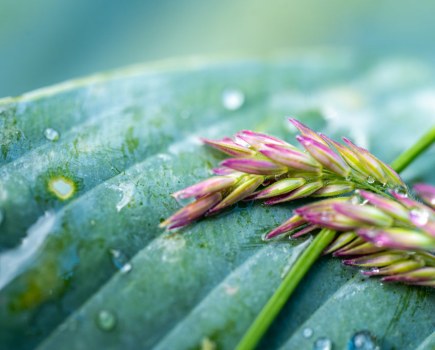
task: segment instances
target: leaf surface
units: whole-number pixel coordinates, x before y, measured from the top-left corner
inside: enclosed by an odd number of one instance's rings
[[[267,132],[294,142],[295,131],[288,126],[285,116],[296,116],[312,127],[334,137],[347,136],[388,162],[412,144],[433,122],[434,72],[422,63],[402,60],[363,61],[345,53],[334,54],[324,52],[302,54],[260,61],[180,62],[177,66],[165,65],[135,68],[64,84],[0,102],[0,209],[3,217],[0,226],[0,342],[10,349],[51,349],[126,348],[190,349],[211,346],[232,349],[280,282],[282,276],[309,242],[304,240],[263,243],[261,235],[283,221],[303,201],[272,207],[242,203],[215,217],[208,218],[175,233],[164,233],[157,224],[180,206],[169,194],[207,177],[222,157],[198,143],[198,137],[216,138],[232,134],[241,129]],[[377,337],[383,348],[428,349],[433,345],[435,298],[430,289],[384,284],[362,278],[356,270],[341,266],[337,260],[326,257],[317,262],[262,341],[260,348],[311,349],[317,337],[328,337],[337,349],[344,348],[355,332],[366,329]],[[406,181],[433,181],[434,152],[433,148],[404,173]],[[50,127],[59,133],[58,141],[47,139],[43,134]],[[314,334],[307,338],[302,335],[308,327]]]

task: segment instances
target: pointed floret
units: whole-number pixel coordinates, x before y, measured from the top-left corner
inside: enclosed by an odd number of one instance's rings
[[[284,195],[273,198],[265,202],[265,204],[270,205],[272,205],[289,201],[310,196],[313,193],[320,189],[323,185],[323,184],[319,179],[318,181],[307,183],[291,192],[288,194],[284,194]]]
[[[387,266],[395,262],[407,259],[409,254],[403,252],[391,251],[387,251],[385,252],[377,253],[359,257],[352,259],[343,260],[343,263],[347,265],[353,265],[365,267],[380,267]]]
[[[264,180],[264,176],[244,176],[236,186],[236,188],[230,193],[217,205],[206,214],[208,215],[212,215],[225,208],[245,198],[251,194],[261,185]]]
[[[230,138],[227,137],[220,140],[211,140],[203,138],[201,140],[210,146],[227,154],[236,157],[243,157],[255,155],[255,151],[243,146],[236,143]]]
[[[247,130],[242,130],[236,134],[236,137],[242,140],[248,144],[255,149],[261,148],[264,144],[270,144],[281,145],[290,148],[296,149],[294,146],[282,140],[272,136],[261,133],[251,131]]]
[[[292,237],[294,238],[298,238],[311,232],[320,228],[318,225],[309,225],[307,226],[293,234]]]
[[[213,193],[200,198],[194,202],[182,208],[173,215],[167,219],[158,226],[162,227],[166,227],[169,229],[185,226],[204,215],[208,210],[216,205],[222,199],[222,195],[218,192],[219,193]]]
[[[328,146],[326,142],[324,141],[320,135],[313,130],[296,119],[294,118],[289,118],[289,121],[300,131],[301,135],[309,137],[326,146]]]
[[[391,264],[381,268],[373,268],[369,270],[363,271],[363,274],[368,276],[383,275],[393,275],[402,273],[414,270],[424,266],[424,263],[416,260],[404,260],[392,263]]]
[[[254,194],[247,199],[251,200],[258,199],[263,199],[273,197],[291,192],[295,189],[298,188],[306,183],[306,180],[303,178],[285,178],[274,183]]]
[[[250,174],[265,175],[279,175],[285,173],[287,170],[287,168],[281,165],[279,165],[271,161],[267,160],[252,158],[232,158],[222,161],[221,165],[232,169]]]
[[[345,146],[327,137],[326,135],[320,134],[322,138],[332,146],[336,148],[336,149],[340,155],[350,167],[362,174],[365,174],[368,176],[370,174],[366,174],[366,171],[366,170],[360,159],[352,150]]]
[[[435,282],[435,267],[424,267],[419,269],[418,269],[400,274],[389,276],[382,278],[383,281],[390,282],[398,282],[413,283],[420,282],[417,284],[425,285],[424,282]],[[428,284],[433,286],[433,284]]]
[[[354,190],[356,186],[352,183],[344,181],[340,181],[338,180],[336,181],[330,182],[326,185],[314,193],[313,192],[312,197],[329,197],[336,196],[348,193]]]
[[[435,187],[427,184],[420,183],[415,185],[414,185],[413,189],[424,202],[428,205],[435,209]]]
[[[360,190],[359,193],[363,198],[369,201],[373,205],[396,219],[400,220],[403,222],[409,222],[408,215],[408,210],[400,204],[394,201],[373,193],[371,192]]]
[[[265,237],[265,239],[270,239],[274,237],[288,233],[294,231],[294,230],[303,226],[307,223],[305,221],[304,219],[297,215],[292,216],[292,217],[276,228],[268,233]]]
[[[380,252],[385,250],[385,248],[381,248],[376,246],[369,242],[361,242],[361,243],[350,248],[343,248],[337,251],[333,254],[336,257],[354,256],[365,255]]]
[[[320,172],[322,167],[319,163],[308,154],[304,153],[299,150],[294,149],[290,149],[281,145],[270,144],[266,144],[259,148],[259,152],[278,163],[286,166],[291,169],[300,170],[311,172]]]
[[[206,180],[189,187],[183,190],[177,192],[173,194],[173,197],[182,199],[194,197],[198,198],[203,196],[207,194],[217,192],[226,189],[230,187],[237,182],[237,178],[229,176],[216,176]]]
[[[358,226],[365,225],[374,225],[380,227],[390,227],[394,223],[393,219],[382,211],[372,206],[360,205],[356,205],[349,203],[339,203],[332,206],[337,212],[346,216],[358,222]]]
[[[343,141],[352,149],[355,155],[359,158],[361,163],[365,168],[367,173],[372,175],[375,180],[377,180],[381,183],[388,183],[388,178],[385,173],[383,163],[368,151],[365,149],[356,145],[351,141],[343,136]]]
[[[349,231],[351,232],[346,232],[339,234],[335,240],[325,249],[323,253],[328,254],[332,253],[345,246],[349,243],[353,241],[356,237],[358,237],[355,232]]]
[[[215,168],[212,170],[215,175],[219,175],[223,176],[232,175],[241,174],[241,173],[234,170],[230,168],[224,167],[219,167]]]
[[[379,247],[385,247],[394,249],[409,250],[426,250],[430,251],[435,249],[435,238],[418,231],[410,229],[393,227],[395,228],[385,228],[381,229],[371,228],[362,228],[357,230],[357,234]]]
[[[343,159],[334,152],[327,146],[310,137],[298,135],[297,139],[308,152],[320,163],[327,169],[345,178],[350,174],[351,170],[349,166],[343,161]]]

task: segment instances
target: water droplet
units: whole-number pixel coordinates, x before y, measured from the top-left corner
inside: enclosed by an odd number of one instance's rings
[[[121,267],[120,272],[124,274],[125,274],[131,271],[132,269],[132,265],[129,263],[127,263]]]
[[[131,271],[132,267],[132,266],[128,261],[127,257],[120,251],[115,249],[111,249],[109,252],[112,258],[112,262],[115,267],[122,273],[127,273]]]
[[[409,215],[410,219],[415,225],[420,226],[424,226],[428,223],[430,215],[428,211],[422,208],[416,208],[411,210]]]
[[[97,318],[97,323],[100,329],[104,331],[109,331],[113,330],[116,325],[117,319],[116,321],[116,316],[110,311],[106,310],[102,310],[98,313]]]
[[[360,195],[356,194],[352,196],[351,196],[350,200],[351,204],[356,205],[360,204],[361,203],[361,199]]]
[[[375,181],[375,180],[372,176],[368,176],[370,177],[367,177],[367,181],[369,184],[373,184]]]
[[[52,128],[46,128],[44,131],[44,135],[47,140],[52,141],[57,141],[60,137],[60,136],[59,132]]]
[[[313,334],[313,332],[314,334],[313,329],[309,328],[305,328],[302,333],[304,338],[310,338]]]
[[[397,186],[393,191],[398,195],[402,197],[407,198],[408,196],[408,192],[406,188],[407,187],[401,186]]]
[[[320,217],[320,220],[323,222],[330,222],[332,218],[332,215],[329,213],[325,213],[327,212],[323,213],[322,213]]]
[[[367,330],[363,330],[358,332],[353,335],[349,342],[348,350],[379,350],[380,348],[375,337],[368,331]]]
[[[365,235],[369,238],[375,238],[377,235],[377,231],[372,229],[367,229],[365,233]]]
[[[320,337],[314,342],[314,346],[313,349],[316,350],[331,350],[332,348],[332,341],[329,339],[325,337]]]
[[[224,107],[229,110],[232,111],[239,109],[244,104],[245,98],[244,94],[239,90],[235,89],[226,89],[222,94],[222,102]]]
[[[134,183],[121,183],[118,186],[114,185],[108,186],[111,188],[117,191],[121,192],[122,196],[120,201],[116,204],[116,208],[118,212],[119,212],[133,200],[136,188]]]
[[[370,272],[374,274],[378,274],[380,271],[380,269],[376,267],[373,268],[372,269],[371,267]]]

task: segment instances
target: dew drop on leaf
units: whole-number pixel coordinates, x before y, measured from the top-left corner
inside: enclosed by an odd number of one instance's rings
[[[120,272],[124,274],[125,274],[131,271],[132,269],[132,265],[129,263],[127,263],[121,267]]]
[[[304,328],[302,333],[304,338],[310,338],[313,334],[313,329],[306,327],[308,328]]]
[[[104,331],[109,331],[113,330],[116,325],[117,319],[116,321],[116,316],[110,311],[106,310],[102,310],[98,313],[97,318],[97,324],[100,329]]]
[[[51,141],[55,141],[59,140],[60,136],[59,132],[52,128],[46,128],[44,131],[44,135],[47,140]]]
[[[332,350],[332,341],[329,339],[325,337],[319,337],[314,343],[314,345],[313,350]]]
[[[128,261],[127,257],[120,251],[115,249],[112,249],[108,252],[110,253],[113,265],[122,273],[127,273],[131,271],[132,270],[132,266]]]
[[[369,331],[365,330],[364,331],[360,331],[354,334],[350,340],[348,346],[348,350],[379,350],[380,348],[375,337],[369,332]]]
[[[235,89],[228,89],[223,91],[222,96],[222,103],[224,107],[228,110],[233,111],[237,110],[243,106],[245,99],[244,93],[239,90]]]

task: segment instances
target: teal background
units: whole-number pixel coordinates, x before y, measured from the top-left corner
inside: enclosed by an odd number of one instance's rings
[[[66,80],[139,62],[194,55],[208,56],[227,55],[263,56],[308,47],[328,46],[351,49],[365,57],[394,55],[422,57],[430,62],[434,56],[435,50],[433,41],[435,2],[430,0],[410,1],[382,0],[311,0],[303,1],[269,0],[223,0],[143,1],[135,0],[121,1],[99,0],[0,0],[0,97],[17,95],[27,91]]]

